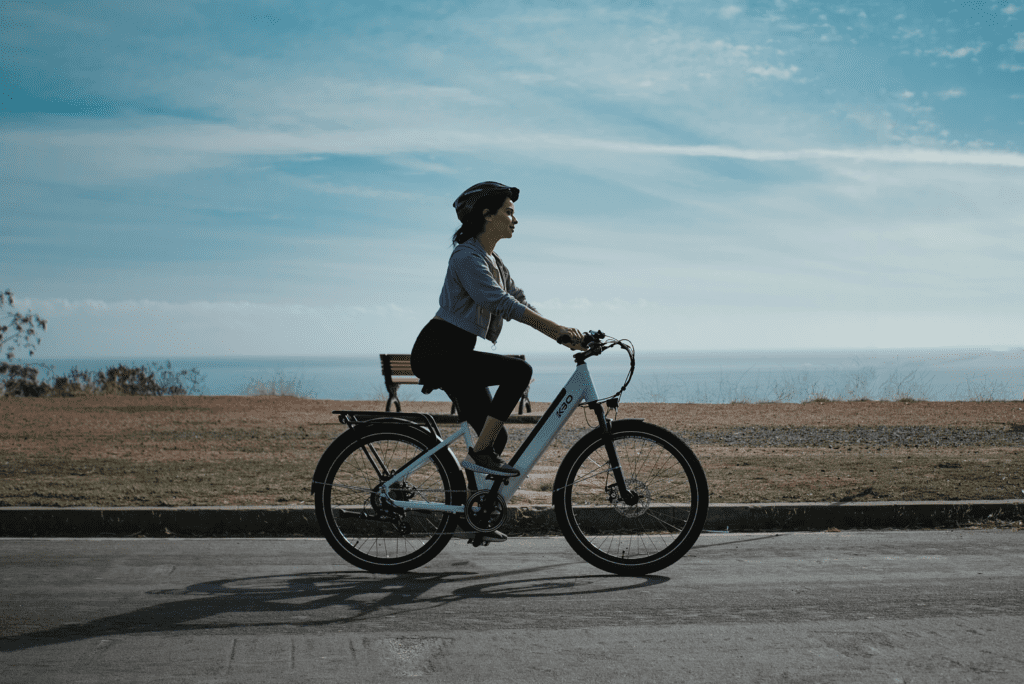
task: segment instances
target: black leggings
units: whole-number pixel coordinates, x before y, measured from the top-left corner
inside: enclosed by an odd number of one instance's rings
[[[445,321],[433,319],[423,328],[414,345],[411,356],[412,371],[423,381],[425,387],[438,387],[444,390],[455,404],[461,419],[469,423],[479,434],[489,416],[506,421],[528,386],[532,375],[532,367],[525,361],[496,354],[474,351],[476,336]],[[503,427],[494,443],[497,452],[501,453],[507,443],[508,433]],[[493,399],[488,388],[496,385],[498,389]]]

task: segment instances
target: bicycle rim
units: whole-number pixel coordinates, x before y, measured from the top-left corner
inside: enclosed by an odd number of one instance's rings
[[[669,433],[652,427],[613,434],[614,445],[627,486],[641,498],[632,506],[620,499],[613,471],[603,442],[599,438],[583,449],[571,464],[556,496],[556,507],[565,538],[583,558],[597,567],[617,574],[640,575],[663,569],[683,556],[694,543],[702,530],[707,511],[708,499],[706,479],[697,459],[686,445]]]
[[[429,448],[421,439],[397,432],[393,433],[376,433],[360,438],[336,455],[316,496],[317,515],[325,536],[339,555],[358,567],[377,572],[403,572],[426,563],[438,554],[448,542],[456,523],[453,516],[447,513],[402,510],[388,504],[381,495],[382,482],[404,465]],[[435,457],[392,487],[390,493],[393,499],[451,504],[456,498],[452,474],[439,457]]]

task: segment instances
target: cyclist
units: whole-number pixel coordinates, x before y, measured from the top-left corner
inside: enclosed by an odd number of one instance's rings
[[[519,472],[499,458],[509,438],[503,425],[530,382],[533,368],[525,361],[496,354],[474,351],[477,336],[496,343],[505,319],[521,321],[555,340],[564,335],[569,337],[568,347],[579,350],[583,337],[578,330],[562,326],[540,315],[513,281],[507,268],[494,250],[498,241],[512,237],[518,222],[514,214],[514,203],[519,198],[519,189],[494,182],[482,182],[461,193],[453,205],[461,225],[452,238],[453,249],[439,300],[440,308],[419,334],[412,350],[411,361],[413,372],[422,379],[424,394],[441,387],[455,403],[461,419],[467,421],[479,435],[462,466],[474,471],[501,476],[518,476]],[[493,398],[488,388],[496,384],[498,388]]]

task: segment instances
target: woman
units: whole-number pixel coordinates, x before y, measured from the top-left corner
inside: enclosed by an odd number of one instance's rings
[[[582,335],[578,330],[565,327],[543,317],[526,300],[523,291],[516,287],[507,269],[493,249],[498,241],[512,237],[518,222],[514,214],[514,202],[518,199],[519,189],[494,182],[485,182],[474,185],[461,194],[454,204],[461,226],[453,236],[453,250],[439,301],[440,309],[418,336],[411,354],[412,369],[424,384],[424,393],[440,386],[452,398],[462,418],[476,430],[478,438],[463,466],[474,471],[501,476],[518,476],[519,472],[499,458],[508,440],[504,424],[530,382],[533,370],[525,361],[473,350],[477,336],[496,343],[504,320],[518,320],[554,339],[567,335],[571,349],[581,349]],[[493,399],[487,387],[498,385]]]

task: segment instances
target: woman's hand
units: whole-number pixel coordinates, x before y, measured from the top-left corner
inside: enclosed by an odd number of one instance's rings
[[[556,338],[556,340],[561,340],[565,337],[569,337],[568,341],[562,341],[561,344],[575,351],[583,351],[587,348],[582,345],[583,339],[583,335],[579,330],[572,328],[567,328],[563,327]]]

